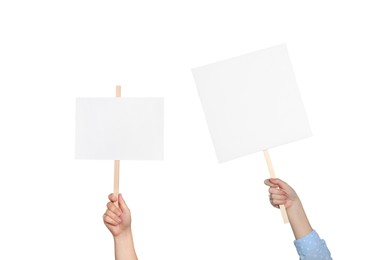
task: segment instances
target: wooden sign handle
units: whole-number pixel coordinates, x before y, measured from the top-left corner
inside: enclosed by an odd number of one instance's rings
[[[272,164],[268,150],[263,150],[263,151],[268,168],[270,175],[271,178],[276,178],[276,177]],[[279,205],[279,209],[280,208],[284,223],[286,224],[290,222],[289,221],[285,206],[283,205]]]
[[[115,160],[114,163],[114,192],[115,196],[119,199],[118,197],[119,191],[119,176],[120,160]],[[122,86],[118,85],[116,87],[116,97],[121,97],[121,87]],[[115,203],[116,206],[118,206],[118,199]]]

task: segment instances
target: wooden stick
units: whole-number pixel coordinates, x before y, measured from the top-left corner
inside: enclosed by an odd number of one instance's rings
[[[120,160],[115,160],[114,163],[114,193],[117,198],[118,198],[119,190],[119,174],[120,164]],[[118,85],[116,87],[116,97],[121,97],[121,87],[122,86]],[[116,206],[118,206],[118,199],[115,203]]]
[[[115,160],[114,163],[114,193],[117,198],[118,198],[119,190],[119,174],[120,164],[120,160]],[[114,204],[118,205],[118,201]]]
[[[121,97],[121,86],[120,85],[116,85],[116,97]]]
[[[276,178],[276,177],[272,164],[268,150],[263,150],[263,151],[267,165],[269,170],[270,176],[272,178]],[[283,219],[283,220],[285,224],[289,223],[289,221],[287,213],[284,205],[279,205]]]

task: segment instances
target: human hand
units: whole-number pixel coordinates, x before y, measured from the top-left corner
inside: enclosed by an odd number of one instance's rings
[[[130,211],[125,202],[121,194],[120,193],[118,199],[114,194],[110,194],[108,197],[110,201],[107,204],[107,209],[104,215],[103,214],[103,219],[104,223],[114,237],[114,238],[131,233],[131,215]],[[118,206],[114,205],[118,200]]]
[[[264,181],[265,185],[269,186],[269,196],[270,202],[274,207],[279,208],[279,205],[284,205],[286,209],[288,209],[294,205],[300,203],[299,197],[292,187],[290,186],[285,182],[279,179],[275,178],[270,178],[272,179],[267,179]]]

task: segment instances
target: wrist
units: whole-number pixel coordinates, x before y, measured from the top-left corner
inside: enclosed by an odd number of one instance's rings
[[[292,203],[290,207],[286,209],[293,232],[296,239],[299,239],[310,233],[312,230],[312,228],[306,215],[305,211],[301,202],[298,198],[297,200]]]
[[[303,210],[303,206],[299,198],[295,198],[297,199],[291,201],[290,205],[287,207],[285,208],[288,210],[292,212],[294,212],[298,211]]]
[[[114,240],[125,240],[132,239],[132,232],[130,228],[127,229],[118,234],[113,236],[114,238]]]

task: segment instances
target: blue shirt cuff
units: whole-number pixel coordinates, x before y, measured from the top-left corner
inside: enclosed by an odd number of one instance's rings
[[[299,239],[294,241],[295,246],[301,259],[331,259],[329,250],[327,248],[325,241],[320,238],[318,234],[314,229],[312,232],[305,236]]]

